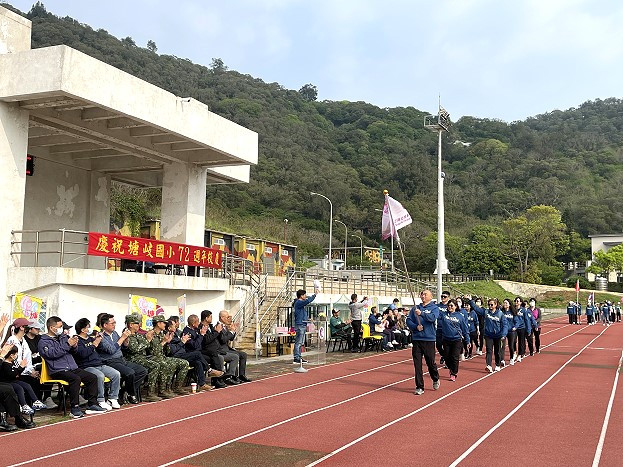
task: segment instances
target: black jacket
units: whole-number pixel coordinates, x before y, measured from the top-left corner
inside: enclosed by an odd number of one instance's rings
[[[222,332],[216,332],[213,326],[209,324],[209,327],[206,333],[203,337],[201,350],[203,354],[210,356],[219,354],[221,345],[219,338]]]

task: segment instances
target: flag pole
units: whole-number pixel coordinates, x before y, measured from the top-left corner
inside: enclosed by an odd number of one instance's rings
[[[405,258],[403,249],[402,244],[399,237],[398,231],[395,227],[393,216],[388,198],[389,197],[388,190],[384,190],[385,201],[385,205],[387,206],[390,219],[391,231],[392,239],[395,233],[402,260],[406,276],[408,290],[412,298],[414,307],[416,305],[415,296],[411,284]],[[416,315],[419,325],[420,323],[420,318]]]

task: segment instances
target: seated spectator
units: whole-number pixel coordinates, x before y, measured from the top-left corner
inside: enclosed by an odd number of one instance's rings
[[[130,330],[125,329],[120,336],[115,330],[116,322],[113,315],[106,313],[99,315],[99,321],[102,331],[102,339],[99,346],[96,349],[105,365],[113,368],[119,372],[123,383],[121,387],[119,398],[119,403],[123,405],[125,398],[125,394],[127,394],[127,400],[133,404],[138,404],[138,392],[140,385],[147,376],[148,372],[145,367],[133,362],[126,360],[123,355],[122,349],[127,348],[129,342],[128,338],[131,334]]]
[[[180,324],[180,319],[178,315],[173,315],[168,318],[168,322],[172,323],[174,325],[174,329],[172,330],[175,334],[177,337],[181,337],[182,333],[180,329],[179,330]]]
[[[225,362],[229,362],[229,367],[225,374],[224,382],[227,384],[238,384],[252,381],[246,375],[246,367],[247,355],[244,351],[237,350],[231,346],[236,336],[236,332],[238,328],[238,324],[233,323],[232,318],[228,311],[222,310],[219,314],[219,322],[222,326],[222,331],[219,337],[220,346],[219,357],[223,366]]]
[[[97,404],[97,377],[91,373],[79,368],[72,355],[76,350],[78,343],[78,337],[74,336],[70,338],[64,332],[62,319],[53,316],[47,319],[46,325],[48,332],[42,336],[38,346],[39,352],[47,365],[50,376],[54,379],[59,379],[67,381],[70,398],[70,413],[73,418],[82,418],[84,414],[79,406],[80,385],[84,383],[85,395],[88,401],[87,414],[94,414],[106,411]]]
[[[24,337],[24,340],[30,348],[32,363],[35,371],[30,373],[33,378],[40,378],[41,361],[42,361],[38,351],[38,344],[41,337],[40,332],[44,327],[36,320],[30,320],[30,324]],[[41,393],[39,394],[36,387],[31,384],[35,392],[44,403],[48,409],[54,409],[58,407],[51,397],[53,386],[52,384],[40,384],[39,386]]]
[[[182,332],[180,338],[176,333],[177,330],[173,321],[167,321],[167,331],[172,334],[172,338],[169,344],[169,355],[176,358],[184,359],[194,368],[198,387],[198,390],[204,391],[214,389],[211,385],[206,383],[206,372],[210,371],[208,363],[200,350],[194,349],[194,346],[189,346],[192,350],[188,350],[186,346],[193,336],[191,333]],[[222,371],[215,375],[213,371],[214,376],[222,376]],[[198,324],[198,319],[196,315],[193,315]],[[202,338],[201,334],[194,333]],[[201,344],[199,341],[199,349]],[[183,330],[188,329],[188,327]]]
[[[377,312],[377,308],[372,306],[371,311],[368,320],[369,321],[370,333],[372,335],[378,335],[383,337],[383,350],[393,349],[393,346],[389,340],[389,336],[385,332],[385,327],[381,318],[381,313]]]
[[[351,335],[352,331],[352,327],[350,325],[350,320],[343,322],[339,316],[339,310],[333,309],[332,312],[332,316],[329,321],[329,325],[331,334],[331,337],[336,337],[345,339],[347,342],[348,350],[352,350],[352,339]]]
[[[407,336],[398,328],[398,310],[397,308],[394,310],[390,309],[386,310],[387,312],[386,316],[384,316],[384,319],[386,330],[391,333],[388,337],[391,341],[394,346],[399,346],[402,350],[407,346],[408,342]]]
[[[21,408],[21,412],[26,415],[30,415],[34,414],[35,410],[41,410],[47,407],[40,401],[35,394],[31,386],[26,382],[19,379],[20,374],[23,372],[27,362],[24,358],[20,361],[17,360],[18,353],[18,349],[14,344],[7,343],[6,345],[11,347],[0,366],[0,382],[6,383],[10,383],[17,395],[19,403]]]
[[[81,318],[76,323],[74,328],[78,333],[78,345],[75,353],[76,361],[79,367],[95,375],[98,381],[98,390],[97,399],[99,406],[106,410],[119,409],[120,407],[118,400],[121,379],[120,372],[113,368],[104,364],[97,350],[103,338],[102,333],[99,333],[94,336],[90,336],[90,321],[85,318]],[[105,380],[106,376],[110,381],[110,388],[108,401],[106,401],[105,394]]]
[[[14,345],[17,349],[17,355],[15,359],[16,364],[13,366],[17,367],[22,362],[26,362],[22,367],[22,372],[19,376],[19,380],[29,384],[31,389],[36,395],[36,401],[40,402],[42,391],[39,371],[36,370],[33,364],[31,350],[25,338],[25,336],[31,326],[31,322],[24,318],[18,318],[11,325],[8,338],[6,342]],[[34,410],[41,410],[47,407],[40,407],[38,403]]]
[[[150,359],[159,363],[161,370],[160,388],[162,393],[167,397],[173,397],[177,394],[184,395],[190,392],[184,388],[186,377],[190,367],[188,361],[179,358],[171,357],[167,357],[169,350],[169,345],[173,337],[174,333],[165,332],[166,318],[162,315],[157,315],[152,318],[153,326],[152,336],[146,335],[146,338],[149,343],[147,350]]]
[[[407,314],[404,308],[398,308],[396,314],[396,329],[400,331],[404,335],[407,342],[407,347],[411,348],[413,345],[410,338],[411,333],[406,323]]]
[[[150,345],[151,338],[153,338],[153,330],[146,332],[144,336],[138,332],[141,326],[142,318],[140,314],[127,315],[125,319],[127,328],[130,332],[126,353],[128,361],[140,365],[148,370],[148,379],[147,394],[144,400],[147,402],[155,402],[163,399],[158,394],[158,384],[161,378],[161,367],[160,362],[150,359],[147,354],[147,350]],[[164,385],[161,392],[162,396],[167,398],[176,396],[173,394],[164,394]]]
[[[20,408],[16,393],[11,385],[7,383],[0,383],[0,431],[10,432],[15,431],[18,427],[23,428],[31,428],[36,427],[34,423],[23,418],[20,412]],[[0,363],[4,363],[4,360],[14,345],[9,344],[0,347]],[[10,317],[6,314],[0,315],[0,336],[2,335]],[[10,424],[6,416],[7,414],[15,419],[15,424]]]
[[[224,368],[224,364],[221,360],[219,355],[221,344],[219,338],[223,330],[222,324],[217,322],[216,326],[212,326],[213,313],[209,310],[203,310],[201,313],[201,322],[199,332],[204,333],[202,341],[201,351],[212,368],[214,368],[222,372]],[[212,377],[212,386],[218,389],[227,387],[227,384],[223,381],[223,377],[218,378]]]

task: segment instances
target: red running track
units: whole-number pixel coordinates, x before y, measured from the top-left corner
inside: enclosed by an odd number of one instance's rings
[[[316,368],[306,374],[288,374],[222,390],[167,400],[1,436],[0,465],[30,464],[61,465],[97,458],[110,465],[161,465],[169,463],[205,465],[228,459],[228,465],[261,464],[259,456],[271,456],[278,452],[297,457],[297,464],[344,465],[348,464],[371,465],[396,461],[394,445],[403,441],[408,447],[399,454],[408,464],[449,465],[458,460],[463,465],[500,464],[567,465],[591,465],[598,450],[601,465],[619,465],[623,449],[616,439],[623,426],[620,414],[623,404],[623,396],[613,385],[622,354],[623,325],[568,326],[560,319],[544,323],[541,354],[489,376],[484,370],[484,355],[461,363],[458,382],[450,383],[447,370],[441,369],[442,387],[434,392],[428,379],[424,396],[414,396],[413,367],[408,351],[385,353]],[[263,464],[279,464],[277,457]],[[163,447],[153,450],[154,441]],[[604,424],[608,411],[612,414]]]

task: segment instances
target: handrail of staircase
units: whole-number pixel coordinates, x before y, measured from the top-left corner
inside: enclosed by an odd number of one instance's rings
[[[254,304],[254,300],[257,295],[259,304],[261,304],[266,295],[267,279],[269,274],[265,273],[264,275],[258,275],[259,279],[258,284],[249,291],[247,291],[247,297],[242,305],[238,310],[234,316],[233,321],[240,324],[240,328],[238,334],[241,336],[247,323],[251,320],[255,313],[246,313],[246,309],[250,303]]]
[[[264,312],[258,319],[258,325],[260,329],[261,334],[265,334],[265,328],[263,328],[261,324],[263,320],[266,315],[272,308],[278,300],[282,298],[282,294],[283,295],[287,294],[289,288],[292,281],[296,275],[297,271],[293,270],[288,277],[284,284]]]

